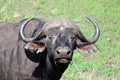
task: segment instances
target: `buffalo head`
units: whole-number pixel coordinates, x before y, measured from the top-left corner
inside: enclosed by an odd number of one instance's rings
[[[100,30],[96,22],[90,18],[88,17],[87,17],[88,19],[93,25],[95,29],[95,32],[92,38],[88,39],[84,36],[77,25],[73,21],[69,19],[59,20],[51,20],[45,23],[41,29],[39,29],[38,33],[37,33],[33,36],[29,38],[27,37],[26,36],[24,32],[25,26],[34,18],[26,20],[22,25],[20,29],[20,35],[23,41],[27,42],[27,46],[26,44],[25,49],[29,49],[33,51],[37,54],[40,53],[44,52],[44,50],[47,50],[47,54],[49,57],[49,58],[53,60],[55,64],[59,63],[66,64],[70,62],[72,60],[73,52],[76,48],[81,53],[86,53],[92,51],[97,51],[97,49],[95,45],[94,44],[98,39],[100,35]]]

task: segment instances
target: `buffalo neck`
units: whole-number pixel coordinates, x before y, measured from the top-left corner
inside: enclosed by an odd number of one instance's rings
[[[46,60],[47,58],[46,63],[46,71],[47,75],[46,75],[48,79],[45,80],[59,80],[61,77],[63,73],[66,69],[68,67],[69,63],[67,64],[55,63],[56,62],[47,55],[46,58],[47,56]]]

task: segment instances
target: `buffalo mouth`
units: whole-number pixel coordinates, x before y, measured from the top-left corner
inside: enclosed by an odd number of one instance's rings
[[[57,58],[55,61],[58,63],[66,64],[70,62],[72,60],[69,58]]]

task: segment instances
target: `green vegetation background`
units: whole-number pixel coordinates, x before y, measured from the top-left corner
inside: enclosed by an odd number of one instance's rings
[[[94,32],[94,28],[93,28],[91,23],[86,19],[86,16],[89,16],[96,20],[99,25],[101,30],[101,34],[100,38],[96,44],[98,46],[99,50],[97,53],[85,54],[81,54],[76,51],[75,51],[73,60],[70,65],[68,69],[65,72],[61,79],[62,80],[120,80],[120,0],[0,0],[0,22],[18,22],[23,19],[25,18],[29,18],[33,17],[40,18],[46,21],[52,18],[59,18],[57,19],[65,18],[69,18],[74,20],[80,27],[82,31],[87,37],[91,37],[91,36]]]

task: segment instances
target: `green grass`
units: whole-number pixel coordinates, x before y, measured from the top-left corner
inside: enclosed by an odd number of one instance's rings
[[[96,44],[98,45],[99,49],[100,50],[96,53],[86,54],[81,54],[76,51],[75,51],[73,59],[70,66],[69,67],[65,72],[61,80],[120,80],[119,75],[120,77],[120,25],[120,1],[118,0],[71,0],[28,0],[30,1],[24,0],[1,0],[0,3],[0,21],[11,22],[19,22],[21,19],[28,18],[32,17],[41,18],[47,21],[48,20],[52,18],[59,18],[57,19],[64,18],[70,18],[74,20],[80,27],[83,32],[86,36],[91,36],[94,30],[92,30],[93,28],[91,24],[86,18],[86,16],[89,16],[95,19],[99,25],[101,30],[101,34],[100,38]]]

